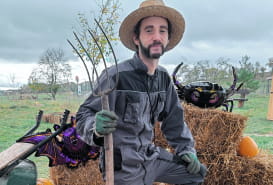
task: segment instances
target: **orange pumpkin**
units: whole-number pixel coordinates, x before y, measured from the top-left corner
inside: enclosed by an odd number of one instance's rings
[[[50,179],[44,178],[38,178],[37,180],[37,184],[35,185],[54,185]]]
[[[259,152],[259,151],[258,147],[256,143],[252,138],[248,136],[244,136],[241,140],[239,144],[239,155],[246,157],[255,157]]]

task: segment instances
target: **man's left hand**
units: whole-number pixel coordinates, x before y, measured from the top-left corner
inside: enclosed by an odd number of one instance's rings
[[[201,164],[200,163],[196,155],[192,153],[187,153],[182,155],[181,154],[180,159],[186,162],[187,163],[188,163],[187,167],[187,171],[192,174],[196,174],[199,173]]]

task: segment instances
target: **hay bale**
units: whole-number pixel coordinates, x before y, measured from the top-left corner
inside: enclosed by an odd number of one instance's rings
[[[201,162],[207,166],[209,170],[206,178],[203,184],[208,185],[222,184],[233,185],[273,185],[273,156],[263,152],[254,158],[248,158],[237,156],[237,147],[241,139],[247,118],[243,116],[236,114],[213,109],[202,109],[191,105],[183,104],[185,112],[185,120],[191,130],[196,142],[196,148],[198,156]],[[166,148],[171,148],[167,143],[160,130],[159,125],[156,128],[156,144],[157,144]]]
[[[207,185],[223,184],[234,185],[273,185],[273,168],[272,164],[273,160],[271,155],[265,154],[260,154],[253,159],[238,156],[234,155],[225,155],[217,156],[214,160],[206,161],[209,170],[206,178],[204,184]],[[205,160],[203,157],[201,160]]]
[[[45,114],[43,115],[42,120],[43,122],[56,124],[60,124],[64,113],[62,112],[53,112],[55,113]],[[71,116],[75,116],[75,113],[70,113],[68,117],[69,119]]]
[[[98,159],[95,161],[91,160],[89,161],[84,165],[80,164],[78,168],[75,169],[67,168],[66,165],[60,165],[52,167],[51,166],[49,170],[50,174],[50,179],[53,181],[54,185],[105,185],[105,183],[103,180],[98,165],[99,161]],[[165,183],[154,183],[154,185],[165,185]]]
[[[51,167],[50,168],[50,177],[54,183],[54,185],[104,185],[105,183],[103,182],[101,174],[99,170],[98,163],[99,160],[93,161],[94,160],[90,160],[85,164],[86,165],[80,164],[78,168],[75,169],[67,168],[66,165],[62,165]]]
[[[237,155],[237,147],[241,139],[247,118],[243,116],[236,114],[213,109],[204,109],[184,104],[185,115],[185,119],[194,136],[196,143],[197,154],[201,162],[208,166],[209,171],[204,183],[206,185],[224,184],[231,185],[273,185],[273,156],[265,153],[261,153],[254,158],[245,158]],[[98,169],[98,160],[96,161],[89,161],[85,166],[81,166],[77,169],[70,169],[65,166],[52,167],[50,170],[50,175],[56,185],[85,185],[89,184],[94,185],[100,185],[104,184],[100,173]],[[156,134],[155,143],[160,146],[173,150],[168,144],[161,132],[158,124],[156,124]],[[154,183],[157,185],[167,185],[163,183]]]
[[[196,148],[199,153],[206,154],[214,155],[223,154],[237,154],[237,147],[241,139],[247,118],[238,114],[236,114],[215,109],[204,109],[184,104],[185,114],[185,119],[188,125],[191,130],[196,142]]]

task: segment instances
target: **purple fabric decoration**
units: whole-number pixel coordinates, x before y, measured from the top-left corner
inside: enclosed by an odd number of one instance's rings
[[[98,147],[88,145],[80,139],[79,135],[76,133],[76,129],[73,123],[74,121],[72,117],[72,124],[59,135],[60,136],[54,138],[44,145],[38,149],[35,155],[36,157],[43,156],[47,156],[49,159],[49,167],[66,164],[69,168],[76,168],[81,163],[86,164],[84,163],[91,159],[94,160],[98,159],[100,148]],[[51,130],[47,128],[47,131],[38,133],[28,136],[23,137],[19,142],[23,142],[28,143],[37,144],[52,134]],[[61,126],[57,125],[53,125],[54,129],[56,130]]]

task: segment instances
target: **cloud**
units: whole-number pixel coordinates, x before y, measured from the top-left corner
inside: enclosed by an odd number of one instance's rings
[[[243,47],[235,47],[234,50],[240,48],[251,48],[256,45],[264,44],[262,47],[266,50],[273,38],[273,24],[271,24],[273,1],[244,0],[238,1],[234,0],[226,1],[219,1],[215,0],[205,1],[201,0],[181,1],[177,1],[165,0],[166,4],[179,10],[184,15],[186,22],[186,29],[183,40],[179,47],[185,47],[185,50],[200,51],[208,51],[208,48],[193,47],[198,43],[203,43],[210,47],[210,53],[214,53],[215,57],[227,52],[224,50],[220,51],[218,47],[230,50],[230,45],[237,43]],[[48,48],[63,48],[68,55],[72,58],[72,52],[66,41],[67,38],[72,38],[72,29],[77,23],[77,13],[81,12],[88,14],[97,7],[95,1],[81,0],[68,2],[65,0],[52,1],[54,0],[43,0],[39,1],[33,0],[24,1],[8,0],[2,0],[0,8],[0,56],[2,59],[25,62],[36,62],[41,54]],[[122,8],[121,15],[121,20],[129,13],[135,9],[142,0],[135,1],[121,1]],[[249,56],[254,54],[249,52]],[[198,56],[199,52],[194,55]]]
[[[268,58],[272,57],[273,46],[272,42],[273,38],[273,26],[272,21],[273,13],[272,9],[273,5],[273,1],[265,0],[232,0],[228,1],[210,0],[211,1],[199,0],[181,1],[165,0],[166,4],[175,8],[183,14],[186,22],[186,30],[182,40],[176,48],[166,53],[162,60],[162,65],[175,65],[184,60],[191,62],[195,62],[199,60],[208,60],[215,61],[221,57],[229,58],[235,63],[245,55],[250,56],[252,61],[258,61],[264,64],[268,62]],[[80,11],[89,17],[91,10],[97,10],[96,1],[88,0],[66,1],[68,0],[29,0],[25,1],[11,0],[1,0],[0,11],[0,68],[6,67],[5,63],[23,67],[16,64],[33,64],[38,62],[39,58],[47,48],[62,48],[65,52],[69,60],[76,60],[71,48],[65,39],[73,39],[72,32],[74,27],[78,25],[77,20],[77,15]],[[137,8],[142,0],[128,1],[119,0],[121,4],[120,21],[132,11]],[[115,48],[117,52],[117,57],[121,60],[131,57],[133,53],[119,43]],[[19,76],[20,71],[13,71]]]
[[[0,86],[14,86],[18,87],[23,84],[26,84],[33,68],[35,67],[35,64],[31,63],[17,63],[15,66],[13,62],[9,63],[4,63],[1,59],[0,61],[1,66],[0,69]],[[14,78],[14,81],[12,81],[12,78]]]
[[[92,10],[94,2],[82,0],[68,2],[64,0],[52,1],[43,0],[39,1],[33,0],[23,1],[5,0],[1,2],[0,11],[0,25],[1,29],[0,34],[0,58],[8,60],[15,60],[19,62],[33,62],[37,61],[40,55],[48,48],[62,48],[71,54],[71,50],[65,40],[71,36],[72,27],[76,25],[77,17],[77,13],[82,12],[86,13]]]
[[[185,17],[188,28],[186,29],[188,36],[192,39],[215,40],[250,40],[264,39],[268,38],[268,35],[273,36],[273,26],[271,23],[273,2],[264,0],[260,1],[256,0],[242,0],[238,1],[234,0],[228,1],[219,1],[213,0],[209,1],[194,0],[190,1],[184,1],[184,4],[180,7],[181,12],[184,12]]]

